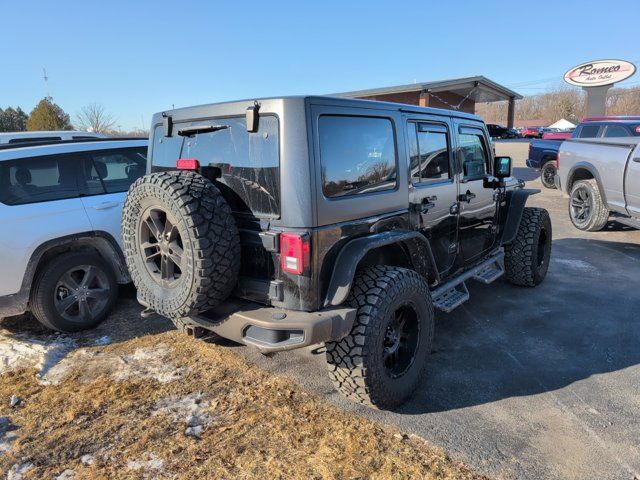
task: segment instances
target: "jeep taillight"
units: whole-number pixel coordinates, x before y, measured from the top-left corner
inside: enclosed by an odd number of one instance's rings
[[[560,162],[560,154],[558,151],[556,158],[556,170],[558,170],[559,172]]]
[[[309,236],[305,234],[283,233],[280,236],[280,261],[282,271],[292,274],[299,275],[309,268],[310,260],[310,243]]]
[[[176,168],[179,170],[194,170],[192,171],[198,170],[199,166],[199,161],[196,159],[178,159],[176,163]]]

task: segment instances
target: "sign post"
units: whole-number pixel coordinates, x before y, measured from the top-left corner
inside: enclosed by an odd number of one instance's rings
[[[604,116],[606,113],[606,104],[607,92],[614,84],[630,77],[635,73],[636,69],[635,65],[629,62],[621,60],[598,60],[584,63],[573,68],[564,74],[564,80],[569,84],[582,87],[587,96],[587,116]]]

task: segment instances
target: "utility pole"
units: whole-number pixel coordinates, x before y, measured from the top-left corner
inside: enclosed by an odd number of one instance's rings
[[[45,68],[43,66],[42,71],[43,69],[43,77],[45,84],[46,96],[49,97],[48,85],[48,81],[49,77],[48,76]]]

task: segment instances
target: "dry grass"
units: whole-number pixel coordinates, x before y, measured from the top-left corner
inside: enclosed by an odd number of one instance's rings
[[[0,478],[15,464],[33,463],[24,478],[53,479],[67,468],[75,471],[75,479],[136,478],[301,478],[336,479],[359,478],[440,478],[471,479],[482,478],[467,467],[448,458],[440,449],[353,415],[349,415],[309,394],[285,379],[276,377],[251,365],[233,351],[171,332],[133,339],[117,344],[89,349],[93,362],[78,361],[59,385],[40,385],[33,370],[13,371],[0,376],[0,416],[6,416],[17,428],[18,437],[9,453],[0,456]],[[161,383],[151,378],[131,377],[116,382],[110,367],[96,368],[104,356],[104,365],[123,365],[122,359],[139,349],[156,349],[159,344],[165,345],[163,361],[184,368],[182,379]],[[185,435],[186,423],[182,417],[175,421],[169,414],[157,414],[157,401],[172,396],[183,397],[195,392],[203,392],[205,413],[211,420],[199,439]],[[131,460],[145,461],[158,458],[162,460],[160,468],[152,463],[137,469],[132,468]],[[14,393],[23,399],[21,406],[12,409],[7,402]],[[93,464],[85,465],[80,460],[83,455],[93,455]],[[106,361],[115,358],[120,362]]]

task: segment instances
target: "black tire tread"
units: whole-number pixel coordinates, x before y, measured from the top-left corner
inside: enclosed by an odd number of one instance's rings
[[[429,336],[433,338],[433,306],[429,289],[427,283],[417,272],[403,268],[379,265],[367,268],[359,272],[354,280],[347,302],[351,306],[357,309],[356,317],[351,332],[339,341],[326,343],[326,359],[330,377],[334,387],[348,399],[366,405],[379,408],[386,408],[398,405],[405,398],[398,398],[395,393],[376,387],[380,384],[375,377],[382,372],[369,371],[365,366],[365,357],[379,353],[370,351],[371,345],[367,340],[372,331],[380,327],[378,313],[385,295],[397,295],[404,291],[416,291],[428,299],[431,332]],[[430,353],[431,345],[426,346]],[[425,369],[423,364],[420,374]]]
[[[240,268],[240,242],[237,227],[230,209],[221,192],[212,182],[195,172],[187,171],[166,171],[143,176],[131,186],[124,206],[122,225],[126,261],[141,302],[158,313],[173,319],[201,313],[214,307],[227,298],[235,286]],[[136,231],[140,214],[139,201],[146,197],[154,197],[165,204],[173,204],[178,211],[190,238],[190,247],[192,254],[188,256],[193,277],[184,294],[177,299],[158,298],[145,283],[151,281],[141,269],[145,267],[137,264],[139,253],[136,237]]]
[[[525,207],[522,216],[515,239],[511,244],[505,246],[505,255],[504,260],[506,277],[509,282],[516,285],[531,287],[538,285],[541,280],[537,278],[535,270],[537,261],[535,248],[537,244],[538,232],[546,222],[549,229],[547,233],[550,242],[551,240],[551,226],[549,214],[546,209],[534,207]]]

